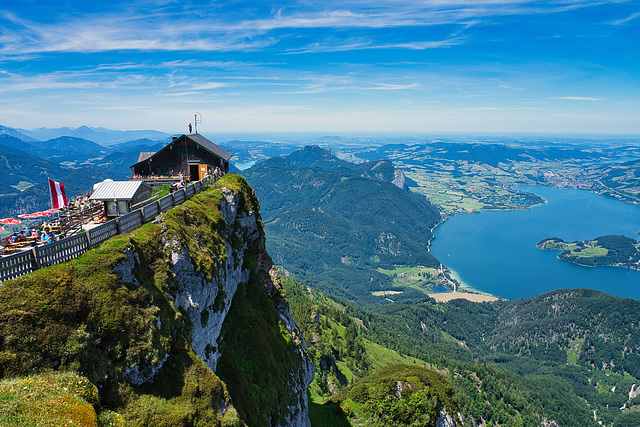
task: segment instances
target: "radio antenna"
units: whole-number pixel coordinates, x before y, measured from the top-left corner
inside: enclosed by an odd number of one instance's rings
[[[198,123],[202,124],[202,115],[198,112],[196,110],[194,117],[195,131],[196,135],[198,132],[197,127]]]

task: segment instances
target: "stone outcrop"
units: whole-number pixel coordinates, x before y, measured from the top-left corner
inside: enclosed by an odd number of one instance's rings
[[[287,302],[283,297],[278,271],[264,248],[264,235],[259,212],[246,209],[243,202],[246,195],[238,194],[226,188],[220,188],[221,196],[219,210],[223,223],[218,231],[222,242],[217,242],[217,253],[209,270],[215,274],[205,274],[194,258],[193,248],[210,248],[211,244],[194,230],[193,242],[185,242],[169,227],[162,225],[162,241],[169,258],[169,267],[172,274],[171,292],[169,296],[175,308],[188,317],[191,342],[191,347],[210,369],[215,372],[221,355],[221,344],[225,338],[222,333],[224,323],[232,305],[234,296],[239,287],[249,281],[251,274],[263,270],[268,274],[261,274],[266,296],[274,301],[281,325],[298,344],[295,350],[301,363],[290,372],[286,383],[290,396],[282,425],[309,426],[307,388],[315,373],[315,368],[307,354],[306,344],[294,321]],[[169,356],[168,352],[161,359],[138,361],[124,369],[123,376],[130,384],[138,385],[152,382]],[[132,249],[126,249],[126,258],[112,269],[119,281],[137,286],[134,270],[139,260],[138,254]],[[255,257],[256,265],[247,265],[246,257]],[[158,330],[162,327],[158,317]]]

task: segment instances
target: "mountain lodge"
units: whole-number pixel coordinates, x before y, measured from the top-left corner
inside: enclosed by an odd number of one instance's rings
[[[207,171],[219,167],[222,173],[227,173],[229,168],[229,160],[232,154],[198,133],[188,135],[184,134],[179,137],[174,137],[172,142],[157,152],[141,152],[137,163],[131,166],[134,176],[148,177],[152,176],[157,177],[163,176],[168,177],[181,175],[192,181],[197,181],[203,179]]]

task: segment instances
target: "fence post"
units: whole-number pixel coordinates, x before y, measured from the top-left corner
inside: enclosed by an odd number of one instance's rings
[[[32,247],[31,250],[32,266],[33,270],[36,270],[40,268],[40,263],[37,256],[37,252],[36,247]]]
[[[88,249],[91,249],[93,247],[92,244],[90,234],[88,228],[85,232],[87,240],[88,245]]]

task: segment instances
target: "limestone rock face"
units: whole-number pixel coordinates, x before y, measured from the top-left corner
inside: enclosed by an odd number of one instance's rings
[[[267,272],[271,282],[264,285],[268,297],[274,297],[280,287],[278,272],[271,259],[264,250],[264,237],[257,212],[243,210],[241,199],[231,191],[223,188],[223,197],[220,204],[220,213],[226,225],[225,232],[225,256],[218,259],[215,268],[217,275],[210,280],[206,279],[203,273],[198,273],[186,248],[175,238],[167,239],[166,245],[171,251],[172,270],[176,287],[173,304],[187,314],[192,324],[191,332],[192,346],[195,351],[211,370],[215,371],[220,356],[219,343],[225,338],[220,334],[239,284],[248,282],[251,271],[243,262],[248,248],[260,248],[256,267]],[[300,426],[309,426],[307,388],[315,373],[315,368],[306,353],[306,345],[294,321],[288,305],[284,299],[275,298],[276,306],[281,322],[289,334],[299,337],[301,344],[298,349],[302,362],[298,369],[290,373],[288,387],[292,396],[296,396],[296,404],[287,408],[288,417],[283,425]]]
[[[405,175],[403,170],[397,167],[394,171],[394,177],[392,181],[392,184],[405,191],[409,191],[407,183],[406,185],[406,180]]]
[[[295,344],[293,350],[296,362],[290,369],[284,382],[288,395],[283,416],[278,423],[289,426],[309,426],[307,388],[314,376],[315,369],[307,352],[306,344],[294,321],[288,304],[284,298],[278,271],[265,249],[264,234],[259,212],[252,210],[253,205],[257,206],[257,199],[247,202],[248,195],[241,190],[232,191],[226,188],[220,188],[219,212],[205,220],[197,217],[197,208],[183,213],[189,222],[185,236],[183,223],[180,227],[183,232],[176,232],[164,224],[160,225],[162,242],[171,277],[167,284],[170,291],[168,297],[180,314],[189,318],[185,323],[188,327],[191,347],[208,368],[215,372],[223,350],[220,344],[224,342],[223,326],[232,306],[234,296],[241,285],[245,287],[253,273],[259,277],[267,298],[273,301],[281,328],[291,336]],[[139,385],[152,383],[170,356],[169,352],[161,350],[149,352],[149,357],[128,361],[122,372],[123,379],[132,384]],[[136,277],[136,269],[140,262],[140,255],[130,246],[125,252],[125,258],[112,269],[119,281],[135,287],[140,286]],[[155,324],[157,333],[163,326],[159,316]],[[206,221],[207,227],[198,229]]]
[[[436,420],[436,427],[464,427],[464,424],[462,422],[462,417],[461,413],[457,413],[457,417],[450,415],[445,408],[441,408],[439,416]]]
[[[221,276],[207,282],[202,273],[197,273],[185,248],[179,245],[178,241],[174,241],[172,256],[174,279],[178,285],[178,289],[174,296],[174,304],[187,314],[192,324],[191,332],[192,342],[192,347],[209,368],[215,372],[217,360],[220,355],[217,349],[217,343],[224,320],[229,310],[233,296],[237,289],[239,283],[248,280],[249,270],[242,271],[241,264],[235,268],[235,257],[231,256],[224,260],[220,266]],[[226,243],[227,253],[232,253],[232,249],[229,243]]]

